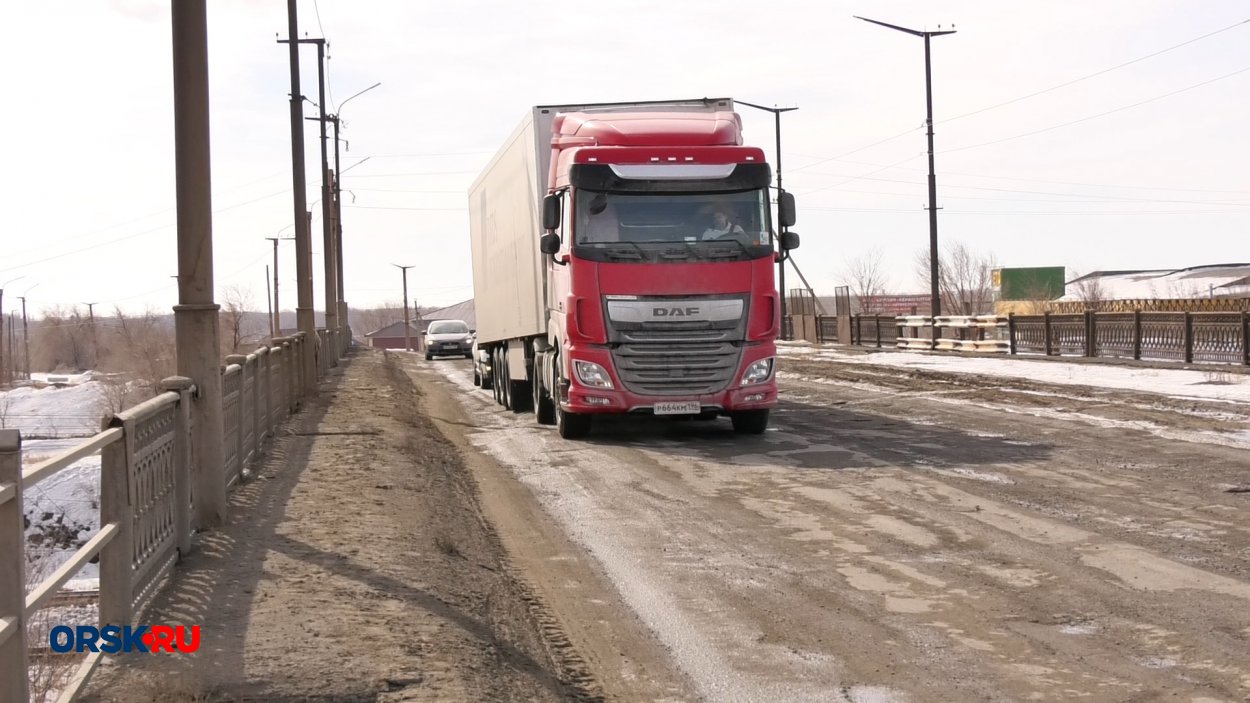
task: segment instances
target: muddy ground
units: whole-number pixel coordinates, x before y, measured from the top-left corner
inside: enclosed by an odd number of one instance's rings
[[[473,418],[469,439],[525,483],[569,534],[595,557],[627,603],[653,631],[703,699],[722,701],[1068,701],[1238,701],[1250,699],[1250,496],[1250,463],[1243,433],[1250,428],[1246,407],[1087,388],[1055,386],[790,358],[782,362],[783,403],[763,438],[737,437],[726,422],[678,422],[641,419],[599,424],[586,443],[562,443],[551,430],[491,405],[488,394],[471,389],[467,367],[457,362],[431,364]]]
[[[195,656],[123,657],[97,673],[87,700],[106,701],[531,701],[600,700],[613,694],[599,683],[529,579],[515,567],[482,509],[478,484],[456,447],[431,422],[430,400],[409,380],[397,355],[361,351],[334,373],[320,397],[283,429],[253,480],[232,493],[230,523],[197,539],[198,551],[180,567],[176,581],[162,594],[144,622],[202,625],[203,644]],[[589,584],[595,580],[574,562],[563,575]],[[599,615],[630,622],[627,612],[604,609]],[[561,552],[549,539],[532,539],[533,547]]]
[[[366,354],[355,357],[341,380],[277,444],[259,479],[237,491],[231,525],[206,537],[185,576],[162,598],[157,619],[214,623],[203,655],[159,670],[159,681],[227,699],[344,701],[348,700],[897,701],[1241,701],[1250,699],[1250,411],[1243,405],[921,371],[900,371],[813,358],[785,358],[781,366],[782,404],[763,437],[737,437],[727,422],[632,419],[601,423],[584,442],[564,442],[549,428],[493,405],[489,393],[473,388],[468,362]],[[133,700],[165,700],[130,662],[102,679]]]

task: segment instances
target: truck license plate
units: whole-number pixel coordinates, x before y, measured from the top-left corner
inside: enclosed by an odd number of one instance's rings
[[[668,415],[697,414],[702,410],[699,401],[684,401],[682,402],[664,402],[656,403],[654,407],[654,413],[657,415]]]

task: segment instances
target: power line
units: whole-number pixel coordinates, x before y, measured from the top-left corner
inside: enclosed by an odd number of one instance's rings
[[[1250,22],[1250,18],[1220,29],[1152,53],[1057,85],[1000,103],[942,120],[938,120],[938,124],[943,124],[1015,103],[1075,84],[1163,54],[1232,29]]]
[[[1105,201],[1126,202],[1139,202],[1199,205],[1237,206],[1250,208],[1250,203],[1243,204],[1229,201],[1204,201],[1149,198],[1137,198],[1125,196],[1120,196],[1088,194],[1079,194],[1074,197],[1089,197]],[[1038,191],[1014,189],[948,184],[945,188],[964,189],[997,192],[1058,196],[1062,197],[1069,194],[1044,191]],[[866,174],[850,180],[858,179],[914,185],[924,185],[924,183],[897,179],[873,178]],[[841,184],[836,184],[823,189],[836,187]],[[823,175],[836,175],[834,174],[819,174]]]
[[[1187,192],[1221,194],[1234,194],[1245,195],[1246,189],[1233,189],[1225,190],[1182,188],[1160,186],[1120,185],[1081,182],[1061,181],[1005,176],[978,174],[963,172],[948,171],[949,174],[983,179],[1017,181],[1099,188],[1108,188],[1138,190]],[[878,167],[882,164],[867,162],[848,161],[844,163]],[[901,170],[919,171],[923,173],[923,169],[900,167]],[[817,172],[813,175],[829,175]]]
[[[941,152],[942,154],[977,148],[1035,135],[1088,121],[1154,102],[1225,79],[1230,78],[1250,70],[1250,65],[1228,74],[1211,79],[1136,103],[1068,122],[1029,132],[986,142],[948,149]]]
[[[427,207],[395,207],[373,206],[343,205],[344,208],[361,209],[386,210],[423,211],[444,211],[467,212],[469,207],[449,208]]]
[[[819,161],[796,168],[790,170],[790,174],[820,165],[829,161],[835,161],[845,157],[873,147],[908,135],[922,129],[922,127],[915,127],[898,134],[843,153],[833,157],[829,157]]]

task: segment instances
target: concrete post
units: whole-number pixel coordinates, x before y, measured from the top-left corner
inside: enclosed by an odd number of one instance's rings
[[[194,385],[191,378],[174,376],[164,379],[159,386],[162,391],[179,393],[175,430],[174,455],[174,476],[175,528],[179,560],[186,558],[192,551],[191,528],[191,467],[193,463],[191,425],[192,396]]]
[[[267,348],[261,347],[252,354],[254,379],[252,397],[250,398],[253,408],[253,444],[251,449],[254,461],[258,458],[266,431],[265,405],[263,401],[265,397],[262,387],[267,377],[266,363],[267,359]]]
[[[219,340],[219,306],[214,302],[209,111],[206,0],[187,0],[172,4],[176,187],[178,243],[179,303],[175,308],[177,374],[194,380],[197,387],[192,428],[195,455],[195,526],[199,528],[220,525],[225,519],[226,503],[222,443],[222,384],[218,366]]]
[[[12,429],[0,429],[0,491],[13,486],[13,494],[0,505],[0,629],[8,622],[9,634],[0,644],[0,701],[28,701],[27,643],[26,636],[24,564],[25,560],[25,530],[22,505],[21,464],[21,439],[19,431]]]
[[[247,446],[245,435],[244,416],[244,408],[249,399],[245,393],[248,370],[247,365],[247,356],[234,354],[226,356],[225,361],[227,365],[240,365],[239,392],[237,397],[236,428],[236,452],[239,475],[239,482],[242,483],[244,474],[246,455],[245,451]]]
[[[134,518],[130,484],[131,462],[134,456],[135,436],[133,420],[121,422],[115,417],[105,420],[106,426],[122,427],[123,438],[102,449],[100,517],[101,525],[114,524],[118,526],[118,534],[101,550],[99,568],[99,615],[101,625],[125,626],[132,623],[133,614]]]

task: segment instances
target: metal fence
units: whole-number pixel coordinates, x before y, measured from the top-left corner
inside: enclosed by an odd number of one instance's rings
[[[133,625],[167,580],[177,561],[191,551],[194,509],[193,472],[201,470],[193,453],[191,435],[195,387],[190,379],[176,377],[164,380],[161,395],[109,418],[100,433],[53,457],[25,469],[21,465],[21,434],[16,430],[0,430],[0,701],[28,701],[28,622],[86,563],[99,559],[99,625]],[[265,438],[272,436],[274,427],[298,407],[306,372],[323,376],[345,350],[336,335],[319,334],[316,358],[308,355],[304,333],[279,339],[251,354],[228,357],[223,373],[223,408],[225,460],[220,479],[229,487],[247,478],[246,467],[259,456]],[[101,455],[100,530],[42,582],[27,593],[25,586],[26,543],[23,509],[23,492],[98,451]],[[82,690],[103,654],[95,651],[85,658],[60,693],[59,701],[70,701]]]
[[[1010,315],[1003,317],[939,318],[936,326],[930,318],[859,315],[851,318],[851,343],[858,346],[990,351],[1051,356],[1071,356],[1250,365],[1250,314],[1243,312],[1086,312],[1078,314]],[[823,342],[826,323],[822,318],[819,322]]]

